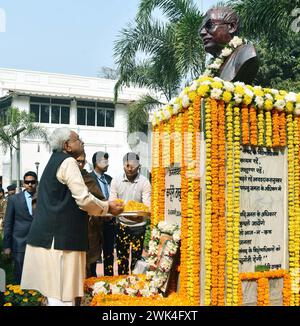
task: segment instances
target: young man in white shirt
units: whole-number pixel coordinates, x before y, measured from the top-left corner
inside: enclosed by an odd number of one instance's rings
[[[126,203],[130,200],[140,202],[150,207],[151,193],[151,186],[149,180],[140,174],[140,160],[138,154],[130,152],[126,154],[123,159],[124,174],[112,180],[109,200],[120,198]],[[119,216],[119,225],[116,237],[116,241],[118,260],[118,275],[125,275],[129,273],[129,265],[130,245],[131,243],[131,270],[133,269],[137,261],[141,258],[146,228],[146,222],[143,218],[131,220],[129,217]]]

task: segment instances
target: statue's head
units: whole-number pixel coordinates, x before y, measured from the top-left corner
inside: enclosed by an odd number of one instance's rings
[[[201,26],[199,31],[204,44],[205,51],[213,55],[213,56],[217,56],[224,47],[237,33],[239,29],[239,18],[236,12],[232,9],[228,7],[217,7],[209,10],[205,15]]]

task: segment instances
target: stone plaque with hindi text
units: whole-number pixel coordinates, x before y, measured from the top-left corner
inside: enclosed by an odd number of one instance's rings
[[[239,272],[252,272],[277,269],[286,268],[287,250],[287,157],[285,152],[270,150],[263,148],[254,148],[243,147],[241,152],[240,165],[240,209]],[[256,282],[243,282],[243,300],[245,304],[256,304]],[[273,280],[270,284],[270,288],[271,304],[280,304],[282,285],[282,280]]]
[[[181,226],[181,177],[180,173],[181,171],[180,167],[170,167],[166,168],[165,179],[165,221],[169,223],[175,223]]]

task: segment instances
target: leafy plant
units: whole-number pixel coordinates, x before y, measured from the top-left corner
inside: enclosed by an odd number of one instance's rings
[[[4,306],[40,306],[44,300],[44,298],[39,292],[31,290],[22,290],[19,285],[14,285],[10,284],[5,288],[7,288],[5,292],[4,293]]]

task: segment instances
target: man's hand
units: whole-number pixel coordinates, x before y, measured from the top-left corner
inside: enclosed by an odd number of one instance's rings
[[[108,204],[109,204],[109,208],[108,212],[115,216],[118,215],[123,212],[124,208],[124,203],[113,201],[109,201]]]
[[[9,248],[5,248],[2,253],[5,260],[6,258],[6,260],[10,259],[11,255],[11,249]]]

